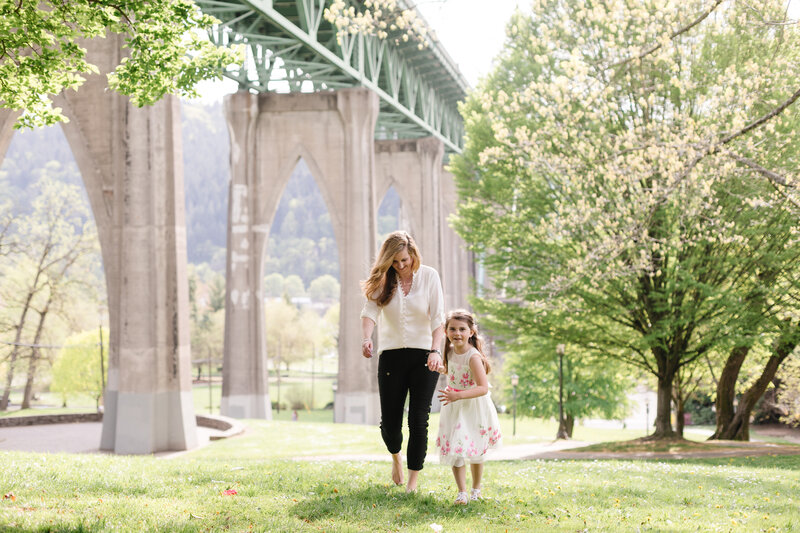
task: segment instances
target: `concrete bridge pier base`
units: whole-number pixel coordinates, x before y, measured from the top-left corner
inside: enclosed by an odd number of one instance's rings
[[[105,75],[120,59],[122,38],[113,36],[82,43],[88,50],[89,60],[100,68],[101,74],[89,76],[79,92],[68,91],[55,100],[71,121],[62,126],[81,172],[98,228],[106,278],[110,327],[108,380],[104,398],[104,416],[100,448],[122,454],[146,454],[160,451],[192,449],[198,445],[191,387],[185,211],[179,101],[171,96],[151,107],[137,108],[124,97],[108,90]]]

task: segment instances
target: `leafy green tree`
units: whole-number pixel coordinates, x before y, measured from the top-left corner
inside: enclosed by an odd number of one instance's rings
[[[195,364],[207,364],[212,366],[221,363],[223,359],[225,310],[221,309],[216,310],[208,309],[200,316],[199,321],[193,322],[191,330],[191,337],[192,357]]]
[[[800,357],[795,354],[782,368],[779,377],[779,385],[776,397],[777,404],[782,413],[781,417],[781,421],[794,427],[800,426]]]
[[[88,216],[88,208],[77,186],[63,184],[45,175],[35,184],[39,194],[34,202],[32,212],[19,218],[14,228],[18,241],[26,245],[18,247],[18,253],[0,259],[0,270],[3,274],[2,296],[16,315],[13,321],[14,340],[7,361],[3,395],[0,401],[0,410],[7,410],[11,388],[17,368],[17,361],[25,348],[30,348],[23,406],[29,406],[40,353],[38,346],[46,336],[45,323],[50,313],[61,308],[70,293],[71,286],[75,284],[91,286],[92,261],[99,261],[98,243],[94,221]],[[35,326],[30,322],[35,319],[39,315]]]
[[[289,298],[293,298],[297,297],[304,296],[306,291],[304,286],[303,281],[298,275],[292,274],[285,278],[284,283],[284,294]]]
[[[89,394],[96,399],[98,407],[102,396],[108,367],[107,350],[107,344],[103,350],[101,363],[101,347],[99,330],[90,330],[68,336],[64,342],[64,347],[60,349],[52,368],[52,381],[50,387],[50,391],[60,395],[65,407],[70,396],[78,394]],[[104,328],[103,337],[105,344],[108,338],[108,330]]]
[[[530,14],[517,13],[509,25],[508,43],[495,70],[463,105],[467,134],[465,153],[450,160],[462,200],[454,221],[456,229],[482,261],[491,282],[474,302],[477,310],[521,334],[556,338],[594,354],[628,362],[654,375],[658,383],[655,439],[675,436],[670,421],[673,385],[680,370],[702,360],[707,353],[753,343],[760,334],[776,339],[783,334],[778,310],[797,309],[779,280],[796,275],[800,246],[796,225],[800,197],[791,169],[798,167],[798,153],[790,147],[800,141],[795,112],[785,112],[800,98],[797,25],[785,24],[782,2],[767,0],[756,8],[736,2],[691,0],[667,5],[655,0],[624,0],[578,3],[565,0],[537,0]]]
[[[334,300],[339,298],[340,292],[340,285],[337,279],[327,273],[313,280],[309,286],[308,291],[309,296],[315,301],[328,300]]]
[[[284,285],[285,281],[283,275],[277,272],[273,272],[264,277],[264,297],[277,298],[282,296],[284,292]]]
[[[563,379],[562,405],[564,416],[565,428],[558,428],[571,438],[575,419],[594,417],[609,419],[624,417],[627,409],[627,394],[632,388],[633,381],[628,369],[618,361],[597,356],[589,352],[575,352],[572,346],[567,346],[561,362],[561,370],[559,375],[559,359],[553,339],[519,338],[515,343],[507,345],[503,370],[508,383],[508,375],[517,374],[519,378],[518,391],[518,412],[524,416],[559,419],[559,378]]]
[[[86,79],[82,75],[99,72],[97,68],[86,60],[86,51],[79,43],[81,39],[103,38],[107,33],[124,35],[128,53],[108,76],[109,87],[131,97],[131,101],[138,106],[151,104],[168,94],[196,96],[195,85],[203,79],[220,79],[226,65],[239,61],[239,54],[225,48],[218,48],[200,35],[217,20],[202,13],[194,3],[188,0],[85,0],[28,2],[19,0],[0,3],[0,33],[3,45],[0,60],[0,106],[24,112],[17,121],[16,127],[29,127],[46,125],[65,120],[59,109],[52,107],[49,97],[68,89],[78,89]]]

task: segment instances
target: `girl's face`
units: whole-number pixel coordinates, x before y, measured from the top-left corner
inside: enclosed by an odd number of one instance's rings
[[[392,266],[397,273],[403,278],[405,278],[412,273],[412,266],[413,262],[407,248],[403,248],[400,252],[396,253],[393,259]]]
[[[469,325],[466,321],[457,319],[451,319],[447,324],[446,333],[447,337],[458,353],[463,353],[467,347],[470,338],[472,337],[473,333]]]

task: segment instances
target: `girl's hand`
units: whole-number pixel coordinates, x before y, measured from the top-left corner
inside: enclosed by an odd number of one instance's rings
[[[459,392],[447,388],[445,389],[440,389],[439,392],[438,398],[443,405],[447,405],[456,401],[460,399]]]
[[[428,355],[427,366],[430,371],[435,372],[443,373],[444,365],[441,356],[436,352],[430,352]]]
[[[371,339],[365,339],[362,343],[362,355],[366,358],[371,358],[373,355],[373,345]]]

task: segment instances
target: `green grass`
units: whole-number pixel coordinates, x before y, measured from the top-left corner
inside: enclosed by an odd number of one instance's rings
[[[418,494],[408,495],[388,482],[389,463],[381,461],[311,461],[308,456],[385,453],[376,427],[309,422],[301,421],[248,421],[248,431],[242,436],[217,442],[174,458],[0,452],[0,493],[15,495],[0,502],[0,531],[193,531],[358,532],[389,531],[432,532],[431,524],[443,525],[443,532],[584,531],[793,531],[800,528],[800,457],[794,455],[659,462],[635,461],[491,461],[486,466],[483,501],[462,508],[451,505],[456,491],[449,468],[438,464],[435,455],[429,455]],[[505,415],[502,420],[509,444],[551,439],[553,426],[530,420],[517,420],[517,437],[511,438],[511,419]],[[594,436],[614,435],[593,428]],[[235,489],[237,495],[223,495],[225,489]],[[629,440],[636,433],[629,431],[622,436]],[[545,431],[541,434],[528,433],[534,429]],[[439,425],[434,415],[431,427]]]

